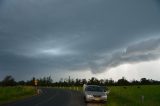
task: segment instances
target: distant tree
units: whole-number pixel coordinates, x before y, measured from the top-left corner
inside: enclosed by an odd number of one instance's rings
[[[82,84],[87,84],[87,80],[86,79],[82,79]]]
[[[88,83],[94,85],[99,85],[100,83],[100,82],[97,78],[93,77],[90,79],[89,79]]]
[[[27,85],[34,86],[35,77],[31,78],[33,79],[27,81],[26,84]]]
[[[15,86],[16,84],[15,80],[14,79],[11,75],[7,75],[2,81],[2,85],[5,86]]]
[[[131,85],[139,85],[140,83],[140,82],[136,80],[132,80],[134,81],[131,81]]]
[[[150,84],[150,81],[145,78],[141,78],[141,80],[140,80],[142,85],[146,85]]]
[[[75,81],[75,84],[73,85],[79,86],[81,81],[79,81],[81,80],[77,78]]]
[[[20,85],[25,85],[26,83],[26,82],[22,80],[23,81],[18,81],[17,84]]]
[[[49,77],[46,77],[46,82],[47,86],[51,86],[53,80],[52,80],[51,76],[47,76]]]
[[[109,80],[107,79],[104,80],[104,85],[108,85],[109,84]]]
[[[113,84],[114,86],[115,81],[114,83],[114,79],[113,81],[111,77],[108,81],[108,85],[112,86]]]
[[[41,86],[52,86],[52,84],[53,80],[52,80],[51,76],[46,77],[40,78],[38,80],[38,85]]]
[[[150,82],[153,84],[151,85],[159,85],[160,83],[160,81],[152,80],[152,78]]]
[[[65,87],[72,86],[82,86],[84,84],[98,85],[103,86],[120,86],[137,85],[159,85],[160,83],[160,81],[149,79],[143,78],[142,77],[140,81],[135,80],[129,81],[127,80],[123,77],[116,82],[110,78],[111,79],[107,79],[103,80],[103,79],[98,80],[97,78],[93,77],[92,78],[88,80],[84,79],[80,79],[76,78],[77,79],[71,79],[69,75],[69,78],[63,79],[62,78],[58,81],[60,82],[54,82],[53,84],[53,81],[51,77],[52,76],[47,76],[49,77],[45,77],[37,79],[38,81],[38,86],[67,86]],[[34,77],[30,80],[26,81],[26,82],[22,80],[23,81],[18,81],[17,83],[11,75],[6,76],[1,82],[0,80],[0,86],[6,86],[23,85],[32,85],[32,87],[35,83],[35,79],[37,78]]]
[[[129,85],[129,81],[127,81],[123,76],[121,80],[120,78],[117,82],[117,85],[126,85],[124,86]]]
[[[104,86],[105,80],[101,79],[99,81],[101,86]]]

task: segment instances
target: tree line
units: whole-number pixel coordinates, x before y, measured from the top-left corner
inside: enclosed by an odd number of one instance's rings
[[[0,86],[15,86],[20,85],[29,86],[33,86],[35,85],[35,81],[37,81],[39,87],[40,86],[54,86],[52,87],[59,86],[63,86],[67,87],[72,86],[82,86],[84,84],[96,85],[105,86],[122,86],[139,85],[159,85],[160,83],[160,81],[144,78],[140,78],[142,79],[140,81],[136,80],[129,81],[124,77],[123,77],[117,81],[115,81],[111,79],[100,79],[100,80],[94,77],[91,78],[87,80],[88,79],[71,79],[70,77],[67,79],[62,79],[62,77],[59,81],[55,82],[53,80],[51,77],[51,76],[40,78],[36,79],[34,76],[31,80],[25,81],[15,81],[14,77],[10,75],[6,76],[1,82],[0,80]]]

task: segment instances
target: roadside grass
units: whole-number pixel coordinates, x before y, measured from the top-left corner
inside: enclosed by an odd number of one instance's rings
[[[14,87],[0,87],[0,104],[2,104],[14,101],[28,97],[29,97],[35,94],[35,89],[33,87],[27,86],[16,86]]]
[[[109,95],[108,96],[108,101],[106,106],[160,106],[160,86],[158,85],[145,85],[143,86],[115,86],[109,87],[110,91]]]
[[[139,86],[113,86],[109,87],[110,93],[108,95],[108,99],[107,103],[103,106],[160,106],[160,85],[143,85]],[[64,89],[75,90],[82,91],[82,87],[78,87],[78,89],[75,86],[71,87],[60,87]]]

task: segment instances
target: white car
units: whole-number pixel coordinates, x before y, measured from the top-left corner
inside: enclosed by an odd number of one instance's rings
[[[100,86],[96,85],[84,85],[83,88],[85,102],[93,102],[91,101],[100,102],[106,102],[107,100],[107,94],[104,89]]]

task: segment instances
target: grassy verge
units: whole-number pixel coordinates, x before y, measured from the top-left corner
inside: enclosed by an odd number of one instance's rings
[[[14,87],[0,87],[0,104],[6,103],[21,99],[31,96],[35,94],[35,89],[33,87],[23,86],[18,86]]]
[[[108,101],[106,106],[160,106],[160,86],[153,85],[149,85],[147,86],[132,86],[124,87],[120,86],[114,87],[110,87],[110,91],[111,91],[109,95],[108,96]]]

